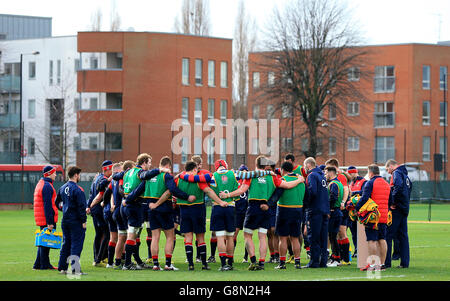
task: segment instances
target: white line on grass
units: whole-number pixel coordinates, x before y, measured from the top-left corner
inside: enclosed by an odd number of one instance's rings
[[[366,276],[362,276],[360,277],[347,277],[335,278],[317,279],[302,279],[288,280],[291,281],[333,281],[338,280],[336,281],[343,280],[364,279],[368,279],[368,277]],[[401,278],[407,276],[405,275],[384,275],[386,276],[381,275],[381,278]]]

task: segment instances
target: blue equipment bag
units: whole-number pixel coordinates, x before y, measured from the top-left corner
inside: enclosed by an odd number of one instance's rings
[[[51,232],[47,227],[40,230],[36,230],[35,235],[35,246],[37,247],[41,246],[43,247],[47,247],[55,249],[60,249],[62,244],[62,233],[60,232],[55,232],[54,228]]]

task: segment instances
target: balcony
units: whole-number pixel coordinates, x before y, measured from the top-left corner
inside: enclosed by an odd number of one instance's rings
[[[391,128],[395,127],[395,113],[393,112],[384,112],[382,113],[374,113],[374,128]]]
[[[0,128],[2,129],[15,128],[19,129],[20,125],[20,116],[17,112],[17,114],[8,113],[10,114],[0,114]]]
[[[20,76],[4,75],[0,75],[0,93],[20,93]]]
[[[375,77],[374,80],[374,92],[377,93],[391,93],[395,92],[395,76],[388,76],[384,77]]]

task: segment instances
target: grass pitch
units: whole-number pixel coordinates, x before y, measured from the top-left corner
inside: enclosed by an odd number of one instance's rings
[[[274,264],[266,263],[264,271],[247,271],[248,263],[242,263],[244,247],[242,232],[238,238],[238,244],[235,254],[234,271],[224,272],[218,271],[220,263],[217,250],[216,255],[217,263],[210,264],[211,271],[202,271],[200,263],[196,264],[196,270],[189,272],[185,260],[183,238],[178,236],[175,250],[172,261],[179,271],[154,271],[150,270],[134,271],[118,271],[92,266],[93,258],[93,250],[92,246],[94,234],[91,217],[88,217],[88,228],[81,258],[82,270],[88,274],[82,277],[81,281],[231,281],[310,281],[321,280],[326,281],[369,280],[366,273],[361,271],[357,268],[355,258],[350,266],[322,269],[308,269],[296,270],[293,264],[288,264],[287,269],[279,271],[274,269]],[[397,269],[398,261],[393,261],[393,268],[381,273],[381,281],[435,281],[450,280],[450,205],[432,205],[432,223],[428,223],[428,205],[417,204],[411,206],[409,221],[409,230],[411,261],[409,269]],[[34,247],[34,233],[36,229],[32,209],[21,211],[0,211],[0,245],[0,281],[39,281],[43,280],[60,281],[80,281],[67,278],[56,271],[33,271],[32,266],[36,256],[36,247]],[[51,250],[50,255],[51,263],[56,267],[59,257],[59,250]],[[161,236],[159,261],[164,265],[164,254],[163,249],[164,235]],[[144,241],[140,248],[141,258],[145,259],[147,255],[147,249]],[[303,249],[300,262],[304,265],[309,262]],[[206,237],[208,248],[208,258],[210,254],[209,239],[211,234],[208,230]],[[145,238],[146,234],[144,230],[140,237]],[[57,229],[61,230],[59,222]]]

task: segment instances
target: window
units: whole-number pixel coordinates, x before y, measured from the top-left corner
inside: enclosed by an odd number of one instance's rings
[[[374,160],[375,163],[383,163],[383,164],[389,159],[395,159],[395,144],[394,137],[376,137],[375,141]]]
[[[440,137],[439,140],[439,153],[443,155],[443,158],[444,162],[447,162],[447,137]]]
[[[220,141],[220,159],[225,160],[226,160],[226,138],[221,138]]]
[[[347,140],[347,151],[359,151],[360,146],[360,142],[359,137],[348,137]]]
[[[440,113],[439,122],[440,126],[446,126],[447,124],[447,103],[445,102],[440,102]]]
[[[98,149],[98,137],[92,136],[90,137],[89,138],[89,148],[90,150],[94,150]]]
[[[431,161],[430,149],[431,147],[431,137],[425,137],[427,136],[423,137],[422,150],[422,160],[425,161]]]
[[[202,153],[202,138],[200,137],[194,137],[194,154],[199,155],[203,154]]]
[[[36,77],[36,62],[29,62],[29,79],[35,79]]]
[[[273,86],[275,83],[275,73],[273,72],[268,72],[268,86]]]
[[[335,155],[336,153],[336,137],[329,137],[329,150],[328,154],[331,155]]]
[[[227,100],[221,100],[220,107],[220,117],[221,123],[222,125],[226,125],[227,113]]]
[[[202,60],[200,59],[196,59],[195,62],[195,84],[197,85],[201,85],[203,84],[202,79]]]
[[[360,79],[360,69],[357,67],[352,67],[348,69],[348,81],[359,81]]]
[[[90,69],[98,69],[99,65],[98,67],[98,58],[96,57],[90,57]]]
[[[270,104],[268,104],[267,107],[266,111],[267,115],[267,120],[269,120],[273,119],[275,114],[275,110],[274,105]]]
[[[30,138],[32,137],[28,138],[28,154],[30,155],[34,155],[35,153],[35,138]]]
[[[292,118],[292,106],[287,104],[282,104],[282,118]]]
[[[282,151],[287,152],[292,152],[293,147],[292,138],[282,138]]]
[[[208,86],[213,87],[215,87],[215,61],[210,60],[209,62],[208,60]]]
[[[359,114],[359,102],[349,102],[347,105],[347,115],[350,116],[358,116]]]
[[[212,138],[210,137],[207,141],[207,160],[208,164],[213,164],[214,162],[214,149],[215,145],[214,138]]]
[[[440,66],[440,73],[439,78],[440,86],[440,90],[446,90],[448,89],[447,80],[447,67],[445,66]]]
[[[430,89],[430,73],[431,67],[427,65],[424,65],[422,69],[422,89]]]
[[[81,105],[80,98],[74,98],[74,113],[76,113],[81,109]]]
[[[76,72],[81,69],[80,61],[79,59],[75,59],[74,62],[74,71]]]
[[[182,61],[182,84],[185,85],[189,85],[189,59],[187,58],[183,58]]]
[[[81,140],[80,136],[75,136],[74,138],[73,147],[73,151],[77,151],[81,149]]]
[[[329,120],[335,120],[336,118],[336,113],[337,111],[336,104],[332,103],[329,103],[328,108],[329,106]]]
[[[317,138],[317,150],[316,148],[317,154],[318,156],[322,155],[323,149],[323,139],[321,138]]]
[[[308,138],[302,138],[301,141],[301,151],[303,152],[308,151],[309,147],[309,142]]]
[[[182,141],[181,139],[182,144],[181,159],[181,163],[184,164],[187,162],[188,150],[188,146],[189,140],[188,142],[188,137],[182,137]]]
[[[253,88],[255,88],[255,89],[260,87],[260,73],[258,72],[253,72]]]
[[[97,110],[98,108],[98,98],[96,97],[92,97],[94,98],[90,98],[89,101],[90,101],[89,105],[89,109],[92,110]]]
[[[257,121],[258,119],[259,121],[259,105],[252,105],[252,118]]]
[[[53,85],[53,62],[51,59],[49,62],[49,85]]]
[[[187,123],[189,122],[189,116],[188,112],[189,106],[189,99],[187,98],[182,98],[182,109],[181,116],[184,122]]]
[[[59,85],[61,82],[61,60],[57,60],[57,84]]]
[[[30,99],[29,101],[28,99],[28,118],[32,119],[36,117],[35,116],[36,103],[34,99]]]
[[[429,101],[425,101],[423,102],[422,111],[422,124],[425,125],[430,125],[430,103]]]
[[[213,99],[209,99],[208,102],[208,124],[210,125],[214,125],[214,121],[215,115],[214,113],[215,109],[215,100]]]
[[[394,106],[393,102],[376,102],[375,104],[374,123],[374,127],[377,128],[390,127],[394,127],[395,123],[395,115],[393,107]]]
[[[221,84],[220,84],[222,88],[227,88],[228,86],[228,63],[223,61],[222,63],[221,61],[221,68],[220,72],[221,76],[221,81],[220,79]]]
[[[376,66],[375,69],[374,88],[374,92],[382,92],[386,93],[395,91],[395,85],[394,66]]]
[[[122,150],[122,133],[106,133],[106,138],[105,136],[106,144],[106,149],[109,150]]]
[[[194,124],[197,125],[201,125],[202,123],[202,101],[200,98],[196,98],[198,99],[195,99],[195,103],[194,118]]]

